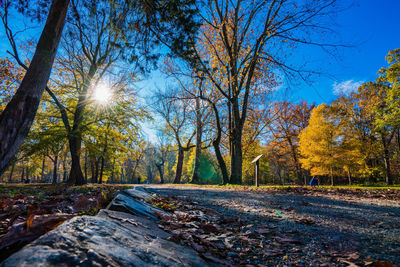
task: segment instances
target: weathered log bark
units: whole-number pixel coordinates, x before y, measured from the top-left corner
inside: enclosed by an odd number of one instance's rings
[[[37,44],[35,52],[28,69],[17,91],[0,116],[0,175],[4,172],[9,165],[28,134],[38,108],[40,100],[49,78],[64,25],[69,3],[69,0],[53,0],[44,28]]]

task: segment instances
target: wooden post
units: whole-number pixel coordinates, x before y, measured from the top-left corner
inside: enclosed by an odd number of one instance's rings
[[[258,188],[259,186],[259,160],[257,160],[255,164],[255,184]]]
[[[262,154],[258,156],[250,163],[254,163],[255,165],[255,184],[258,188],[259,186],[259,176],[260,178],[259,171],[259,162],[260,158],[264,155]]]

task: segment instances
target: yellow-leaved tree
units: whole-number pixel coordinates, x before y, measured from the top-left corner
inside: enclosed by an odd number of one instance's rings
[[[301,155],[300,162],[304,168],[310,170],[311,175],[327,175],[330,177],[332,186],[334,183],[334,178],[335,170],[338,164],[338,154],[337,156],[338,149],[337,142],[338,132],[335,126],[336,122],[330,111],[330,107],[325,104],[321,104],[312,111],[308,127],[307,127],[299,134],[299,147]]]

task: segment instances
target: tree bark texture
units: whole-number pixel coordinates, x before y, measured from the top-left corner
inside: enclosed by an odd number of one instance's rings
[[[177,184],[181,183],[181,180],[183,168],[184,150],[182,147],[179,147],[178,152],[178,157],[177,161],[176,172],[173,184]]]
[[[64,25],[69,3],[69,0],[53,0],[44,28],[37,44],[35,52],[28,69],[17,91],[0,116],[0,175],[4,172],[12,160],[28,134],[38,108],[40,100],[49,78]]]

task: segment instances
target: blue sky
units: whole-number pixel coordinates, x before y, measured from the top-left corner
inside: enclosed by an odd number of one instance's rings
[[[344,48],[340,49],[337,57],[333,58],[317,47],[296,50],[299,56],[312,55],[313,61],[316,70],[321,71],[326,74],[313,77],[310,84],[298,81],[288,89],[284,96],[288,100],[295,101],[306,100],[317,104],[331,102],[337,98],[337,92],[347,92],[355,89],[363,82],[370,81],[376,79],[379,68],[386,66],[385,57],[388,51],[400,47],[400,37],[399,20],[400,0],[339,0],[340,4],[352,6],[334,17],[337,23],[334,27],[338,34],[338,42],[343,44],[354,45],[354,48]],[[137,85],[141,90],[140,95],[147,96],[156,86],[164,87],[166,82],[159,71],[154,71]],[[0,56],[4,56],[9,46],[4,34],[4,30],[0,25]],[[29,21],[19,18],[14,18],[15,25],[23,28],[22,20],[29,25]],[[32,31],[37,33],[42,29],[38,28]],[[286,87],[282,87],[281,91],[285,91]]]
[[[337,25],[333,27],[338,33],[339,43],[354,45],[354,48],[343,48],[339,50],[338,57],[334,58],[330,56],[317,47],[295,50],[299,55],[311,53],[315,69],[326,74],[313,77],[308,84],[299,81],[294,83],[285,95],[289,100],[296,101],[305,100],[316,103],[331,102],[337,97],[333,91],[347,91],[363,82],[376,79],[379,68],[386,65],[385,56],[390,50],[400,47],[400,37],[399,20],[400,0],[339,0],[340,4],[351,7],[338,14],[335,19]],[[142,94],[152,90],[155,86],[164,87],[165,82],[158,71],[154,71],[139,84]],[[9,46],[4,33],[4,29],[0,25],[0,56],[4,56]],[[18,18],[19,22],[23,21],[29,25],[29,20]],[[16,26],[23,27],[21,23],[16,22]],[[40,28],[33,30],[39,32]]]
[[[317,47],[299,48],[295,52],[299,54],[312,55],[312,68],[324,74],[312,77],[309,82],[295,81],[288,89],[285,84],[282,89],[284,98],[295,102],[306,100],[311,103],[329,103],[336,99],[340,92],[348,92],[355,89],[363,82],[370,81],[376,79],[379,68],[386,66],[385,56],[391,50],[400,47],[400,33],[398,12],[400,8],[400,0],[341,0],[340,4],[349,7],[334,17],[336,23],[333,27],[337,34],[337,43],[353,46],[349,48],[340,48],[334,58]],[[162,87],[166,84],[159,71],[155,71],[139,84],[144,94],[157,86]]]
[[[396,0],[357,0],[352,7],[339,14],[336,19],[338,25],[335,28],[339,35],[342,43],[355,45],[355,48],[346,48],[340,49],[338,59],[334,59],[317,48],[313,48],[315,57],[323,63],[322,71],[328,74],[313,78],[313,82],[311,86],[303,83],[291,89],[290,98],[294,101],[305,100],[319,104],[323,102],[328,103],[332,101],[337,97],[334,93],[334,89],[345,91],[355,88],[362,82],[369,81],[376,79],[379,68],[386,66],[385,55],[391,50],[400,47],[400,36],[399,19],[400,1]]]

